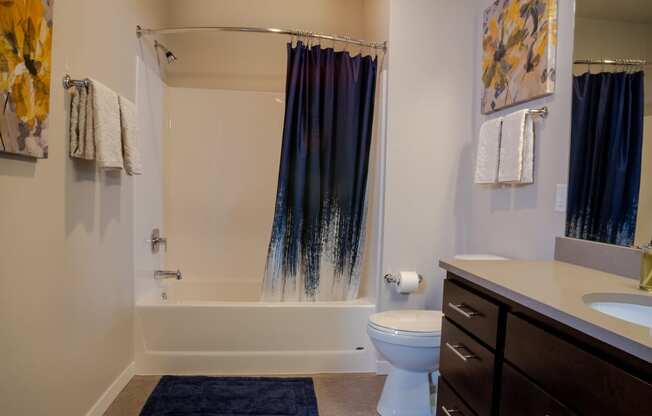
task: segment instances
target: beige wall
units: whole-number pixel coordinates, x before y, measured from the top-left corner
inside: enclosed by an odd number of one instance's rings
[[[383,273],[414,269],[425,276],[427,282],[420,293],[407,296],[399,295],[385,286],[381,292],[381,308],[388,309],[426,306],[432,308],[440,307],[442,273],[437,264],[438,259],[455,254],[463,243],[463,227],[466,219],[467,201],[466,191],[472,176],[467,162],[470,143],[472,138],[470,103],[474,96],[474,49],[478,43],[476,35],[476,9],[474,0],[455,1],[439,0],[391,0],[390,5],[389,32],[389,102],[386,168],[386,182],[384,228]]]
[[[576,20],[574,59],[600,58],[629,59],[644,59],[652,63],[652,23],[636,23],[621,21],[594,19],[579,16]],[[635,243],[637,245],[648,243],[652,237],[652,78],[649,74],[649,65],[646,69],[645,100],[645,112],[646,116],[644,126],[643,159],[639,205]],[[581,73],[587,71],[587,66],[578,64],[575,68],[575,73]],[[599,66],[592,66],[592,71],[599,71],[603,69]]]
[[[285,36],[235,33],[192,33],[166,36],[161,39],[170,47],[180,60],[169,68],[169,85],[199,88],[213,88],[260,91],[284,91],[286,60],[285,45],[289,38]],[[169,25],[174,26],[197,26],[208,25],[270,27],[288,28],[329,33],[339,33],[359,37],[363,35],[362,16],[363,12],[363,0],[277,0],[271,1],[249,0],[167,0],[170,13]]]
[[[69,416],[84,415],[113,381],[133,360],[132,324],[133,318],[132,196],[133,180],[127,177],[105,176],[88,167],[75,164],[68,158],[65,130],[64,95],[60,82],[65,71],[76,77],[95,77],[130,99],[134,98],[137,41],[133,29],[137,23],[155,25],[160,12],[157,1],[120,0],[116,1],[56,0],[54,7],[54,27],[51,114],[49,130],[50,158],[37,162],[0,156],[0,299],[0,413],[8,415],[51,416]]]
[[[535,159],[535,184],[523,186],[502,186],[496,187],[473,185],[471,176],[462,184],[470,190],[470,215],[467,220],[467,252],[491,253],[519,259],[553,259],[555,237],[563,235],[565,228],[565,213],[554,211],[557,184],[566,184],[568,180],[568,167],[570,139],[573,31],[573,0],[559,0],[557,64],[557,83],[554,95],[526,103],[514,108],[497,112],[489,116],[483,116],[480,112],[481,80],[481,18],[483,10],[491,4],[491,0],[476,1],[475,61],[473,67],[474,94],[471,99],[473,124],[472,145],[468,150],[468,157],[462,168],[470,172],[474,170],[478,130],[484,120],[524,108],[535,108],[546,105],[550,112],[548,118],[536,124]]]

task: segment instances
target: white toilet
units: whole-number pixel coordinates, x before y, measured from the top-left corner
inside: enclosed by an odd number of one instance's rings
[[[430,391],[429,374],[438,368],[441,335],[442,315],[441,311],[414,310],[398,310],[378,313],[370,316],[367,331],[375,347],[392,366],[384,387],[377,409],[380,416],[431,416]]]
[[[392,365],[376,410],[382,416],[432,416],[430,393],[429,374],[438,369],[443,315],[441,311],[417,310],[394,310],[371,315],[367,327],[368,334],[378,352]],[[466,254],[454,256],[458,260],[507,260],[506,258],[487,254]],[[400,286],[400,276],[388,274],[384,279],[387,284],[396,287]]]

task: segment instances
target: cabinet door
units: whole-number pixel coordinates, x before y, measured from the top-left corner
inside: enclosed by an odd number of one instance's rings
[[[459,394],[462,399],[480,416],[489,416],[491,412],[494,378],[494,354],[448,320],[444,319],[442,330],[442,341],[440,355],[440,373]]]
[[[572,412],[525,377],[520,374],[508,364],[503,365],[502,386],[502,390],[500,402],[500,416],[574,416]]]
[[[505,359],[519,369],[531,379],[559,400],[578,413],[586,415],[631,416],[652,415],[652,386],[623,370],[579,347],[517,316],[509,314],[507,321]]]

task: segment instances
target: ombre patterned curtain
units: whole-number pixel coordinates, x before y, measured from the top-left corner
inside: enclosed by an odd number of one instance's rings
[[[264,279],[263,300],[294,301],[351,300],[357,297],[364,236],[366,205],[366,192],[375,97],[377,59],[370,56],[352,56],[346,51],[337,52],[317,46],[309,47],[300,42],[294,47],[288,43],[288,55],[284,131],[275,212]]]
[[[573,107],[571,139],[571,150],[566,235],[570,237],[626,246],[630,246],[634,243],[640,186],[644,119],[644,72],[629,73],[616,73],[584,74],[573,78]]]

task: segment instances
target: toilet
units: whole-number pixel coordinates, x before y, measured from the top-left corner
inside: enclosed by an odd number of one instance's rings
[[[414,310],[396,310],[372,314],[369,319],[367,333],[378,352],[384,356],[391,366],[377,409],[380,416],[431,416],[429,373],[437,371],[439,359],[442,318],[442,311]]]
[[[375,348],[391,365],[377,408],[378,413],[382,416],[432,416],[429,375],[438,369],[443,315],[441,311],[421,310],[394,310],[374,314],[370,316],[367,328],[367,332]],[[486,254],[464,254],[455,256],[456,260],[476,261],[481,260],[508,260],[503,257]],[[397,288],[401,276],[385,275],[385,282]]]

